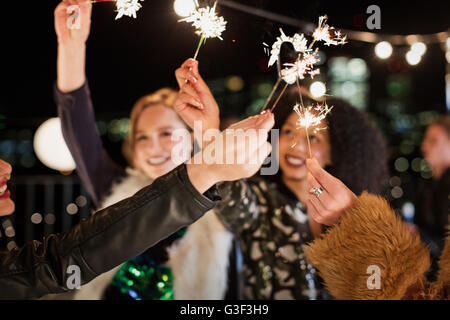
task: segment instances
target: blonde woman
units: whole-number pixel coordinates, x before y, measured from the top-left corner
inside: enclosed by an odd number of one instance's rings
[[[65,139],[77,165],[77,172],[93,200],[97,208],[105,207],[130,196],[142,187],[181,164],[185,159],[174,160],[170,157],[174,146],[181,144],[183,148],[192,149],[193,138],[188,141],[171,139],[176,130],[189,128],[172,108],[178,93],[172,89],[165,88],[138,100],[131,111],[129,136],[124,146],[125,154],[131,165],[127,168],[122,168],[113,161],[104,148],[96,129],[94,111],[85,74],[85,60],[86,42],[89,35],[92,4],[80,1],[61,1],[55,12],[55,26],[58,39],[58,75],[55,95]],[[106,286],[108,298],[159,299],[220,299],[224,297],[227,279],[228,257],[233,236],[225,230],[212,212],[196,223],[195,227],[188,229],[186,237],[179,241],[187,230],[182,230],[162,241],[146,252],[123,266],[121,270],[114,270],[93,282],[77,293],[76,299],[100,299],[104,296]],[[80,5],[81,21],[80,29],[70,30],[66,23],[68,18],[67,7],[72,4]],[[197,83],[202,83],[200,90],[207,88],[196,69],[191,72],[190,77],[194,91]],[[205,111],[218,112],[217,105],[203,105],[197,100],[193,99],[188,101]],[[197,120],[218,119],[218,114],[213,117],[198,116]],[[203,123],[206,128],[217,124]],[[198,240],[205,242],[198,246]],[[113,286],[108,286],[113,278]]]

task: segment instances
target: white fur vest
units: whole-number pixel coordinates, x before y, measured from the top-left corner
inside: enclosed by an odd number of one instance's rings
[[[193,224],[189,226],[184,237],[168,248],[169,258],[167,265],[171,267],[174,278],[174,298],[180,300],[196,300],[223,299],[226,294],[229,257],[233,237],[231,233],[226,230],[214,213],[210,211]],[[104,208],[133,195],[138,191],[153,182],[136,170],[128,168],[126,177],[119,183],[113,185],[111,195],[105,198],[101,207]],[[97,300],[101,299],[104,291],[120,267],[119,266],[103,274],[77,290],[74,296],[74,300]]]

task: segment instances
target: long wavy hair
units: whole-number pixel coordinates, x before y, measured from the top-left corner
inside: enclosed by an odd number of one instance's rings
[[[329,173],[339,179],[357,195],[361,194],[364,190],[378,194],[383,193],[388,181],[387,150],[384,140],[380,131],[372,122],[365,113],[357,109],[344,100],[332,97],[325,100],[328,106],[333,106],[332,110],[328,115],[326,119],[330,140],[332,165],[325,168]],[[298,90],[286,92],[285,96],[280,101],[274,112],[275,118],[275,128],[280,129],[292,112],[292,108],[299,101]],[[305,95],[303,100],[305,105],[318,102]]]

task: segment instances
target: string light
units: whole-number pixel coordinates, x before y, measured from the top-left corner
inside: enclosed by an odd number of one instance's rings
[[[417,65],[421,60],[421,56],[418,52],[412,51],[408,51],[406,54],[406,58],[407,62],[411,65]]]
[[[416,53],[417,54],[421,56],[426,52],[427,48],[427,46],[422,42],[417,42],[411,45],[411,51]]]
[[[375,47],[375,52],[377,56],[381,59],[386,59],[390,57],[392,53],[393,49],[391,44],[390,43],[386,41],[381,41],[383,42],[379,42]]]

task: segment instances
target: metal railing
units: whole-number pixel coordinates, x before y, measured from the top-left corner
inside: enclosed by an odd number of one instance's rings
[[[11,197],[15,202],[16,208],[13,215],[1,218],[0,227],[0,239],[1,245],[5,246],[10,250],[16,246],[20,246],[29,241],[34,240],[42,240],[43,237],[53,233],[60,233],[68,230],[82,219],[90,217],[91,211],[91,201],[86,191],[77,176],[73,175],[66,176],[62,175],[31,175],[27,176],[15,176],[8,185],[11,192]]]

